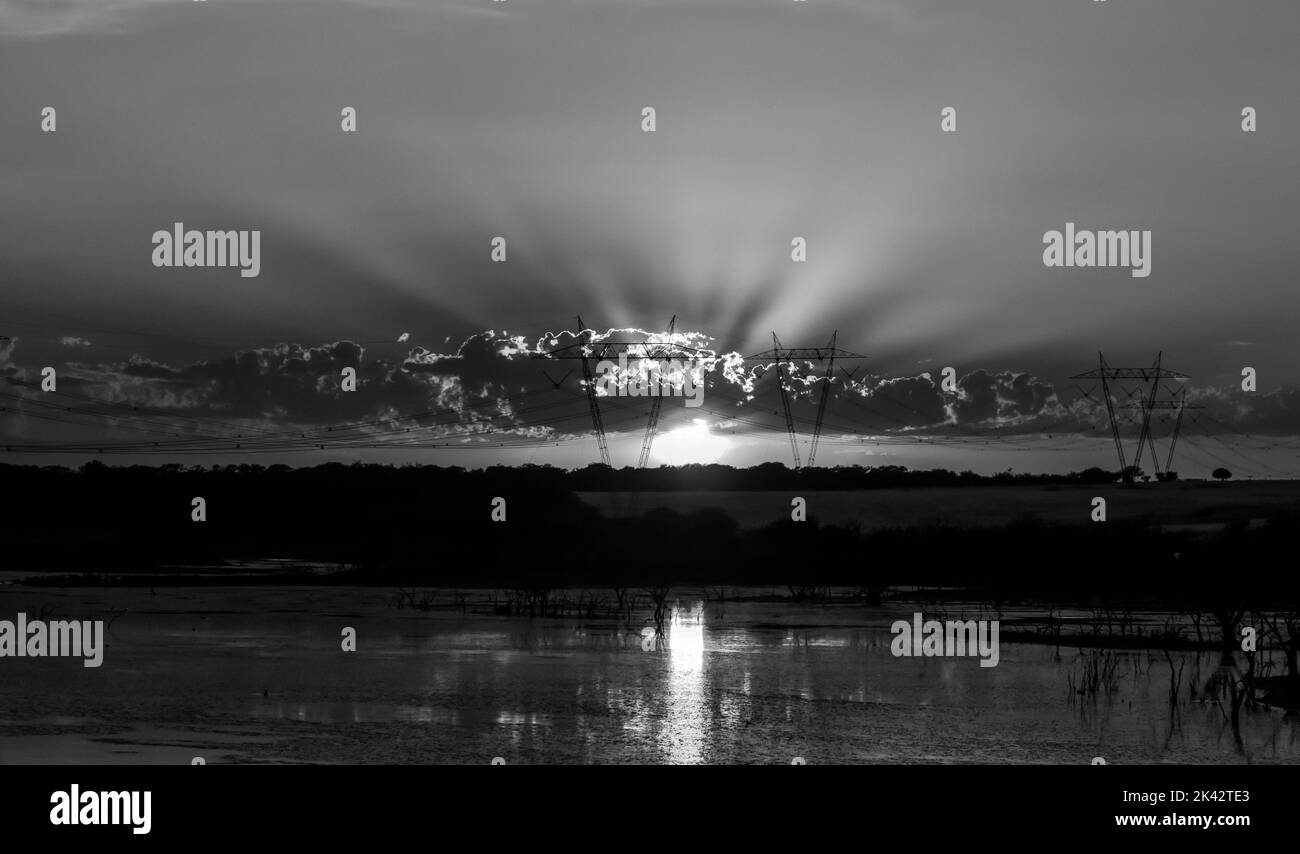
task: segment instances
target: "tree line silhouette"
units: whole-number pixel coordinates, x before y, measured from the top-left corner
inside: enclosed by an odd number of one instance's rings
[[[317,466],[114,467],[91,463],[79,468],[0,466],[0,518],[5,530],[7,569],[95,574],[101,584],[256,583],[258,578],[219,571],[246,559],[283,558],[331,565],[343,571],[293,580],[302,583],[537,589],[702,584],[777,585],[795,592],[834,586],[856,588],[872,599],[900,584],[957,587],[985,596],[1091,601],[1105,596],[1191,607],[1230,596],[1247,608],[1256,598],[1295,599],[1300,583],[1276,563],[1276,555],[1286,554],[1297,517],[1279,512],[1264,525],[1231,524],[1219,532],[1167,530],[1144,519],[1065,525],[1045,523],[1030,513],[1010,524],[992,527],[933,525],[865,531],[853,526],[784,520],[745,530],[722,507],[683,512],[661,507],[634,516],[607,518],[575,494],[620,473],[589,469],[571,472],[545,467],[466,469],[331,463]],[[704,482],[709,489],[736,488],[737,483],[788,484],[870,482],[888,484],[1002,483],[1000,479],[902,469],[796,472],[778,465],[743,471],[713,466],[645,472],[653,483]],[[208,566],[209,572],[179,577],[159,571],[175,566]],[[1081,475],[1014,479],[1016,483],[1080,482]],[[506,497],[506,522],[491,521],[492,501]],[[206,499],[207,521],[192,520],[192,498]],[[262,581],[286,581],[270,572]]]

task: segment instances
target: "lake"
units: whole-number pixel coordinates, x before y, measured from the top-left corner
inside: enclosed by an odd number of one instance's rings
[[[52,607],[53,619],[112,619],[102,667],[84,668],[80,659],[0,658],[0,763],[19,763],[238,763],[402,763],[613,764],[705,763],[784,764],[953,763],[1124,763],[1297,763],[1300,759],[1297,719],[1269,709],[1242,710],[1239,744],[1218,705],[1203,689],[1220,667],[1216,654],[1172,653],[1183,669],[1178,706],[1169,703],[1170,665],[1161,651],[1096,651],[1002,642],[999,666],[981,669],[976,658],[894,658],[888,625],[920,609],[909,602],[800,604],[765,596],[772,590],[729,590],[721,603],[702,590],[683,589],[670,596],[663,636],[656,642],[644,593],[630,623],[610,618],[529,618],[492,615],[484,591],[465,592],[467,610],[396,608],[396,591],[373,588],[296,587],[113,589],[23,587],[0,583],[0,619]],[[1103,655],[1112,673],[1108,689],[1085,697],[1070,688]],[[357,651],[341,651],[342,628],[356,629]]]

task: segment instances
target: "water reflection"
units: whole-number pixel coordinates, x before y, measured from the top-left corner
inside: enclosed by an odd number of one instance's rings
[[[977,661],[892,657],[888,627],[898,607],[801,605],[760,596],[728,598],[725,610],[688,590],[665,604],[662,643],[646,651],[640,631],[650,614],[644,598],[634,616],[529,618],[454,611],[396,612],[386,605],[358,605],[350,591],[267,590],[252,611],[245,598],[212,601],[203,623],[160,590],[149,620],[119,621],[103,669],[42,670],[42,679],[0,679],[0,710],[20,727],[39,721],[40,737],[71,755],[98,756],[105,730],[82,719],[137,727],[113,741],[146,757],[171,759],[153,733],[181,729],[198,746],[216,744],[235,761],[486,763],[499,754],[510,764],[782,763],[802,755],[810,764],[914,761],[1085,764],[1099,754],[1110,764],[1300,762],[1300,722],[1282,710],[1243,701],[1232,719],[1251,662],[1240,652],[1226,664],[1218,653],[1101,649],[1004,641],[1000,666],[980,669]],[[363,654],[339,656],[337,619],[326,615],[346,612],[366,644]],[[20,736],[0,737],[0,759],[38,755]],[[1264,680],[1277,674],[1261,656],[1254,672]],[[247,642],[264,637],[265,655]]]
[[[658,729],[658,744],[665,761],[674,764],[698,764],[705,761],[704,753],[710,727],[710,717],[705,690],[705,642],[704,601],[696,601],[688,611],[676,603],[672,607],[666,625],[668,664],[666,683],[667,709]]]
[[[1248,655],[1235,653],[1092,650],[1083,650],[1064,662],[1067,705],[1072,709],[1080,726],[1095,733],[1099,746],[1126,731],[1141,743],[1148,760],[1162,761],[1174,757],[1202,761],[1219,754],[1213,761],[1225,761],[1223,753],[1235,753],[1237,761],[1256,762],[1295,761],[1300,728],[1296,713],[1265,703],[1266,692],[1252,686],[1269,684],[1266,676],[1259,684],[1250,681],[1257,663]],[[1141,721],[1134,721],[1134,709],[1143,709]]]

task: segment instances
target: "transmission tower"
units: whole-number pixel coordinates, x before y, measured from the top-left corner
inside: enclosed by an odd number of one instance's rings
[[[532,357],[542,359],[577,359],[581,361],[586,395],[600,452],[600,461],[605,465],[611,465],[607,439],[590,361],[616,361],[621,354],[627,361],[638,360],[644,361],[677,359],[694,360],[712,356],[712,352],[667,341],[661,342],[632,341],[612,339],[592,340],[579,315],[578,321],[578,341]],[[637,467],[646,466],[657,429],[663,394],[652,395],[651,409]],[[667,333],[670,338],[675,328],[676,314],[668,325]]]
[[[645,468],[648,462],[662,407],[663,395],[659,394],[653,397],[647,425],[637,466],[638,469]],[[654,348],[652,359],[670,359],[672,350],[671,342],[662,346]],[[666,334],[670,342],[675,328],[676,315],[674,315],[667,327]]]
[[[1202,405],[1186,403],[1186,389],[1182,389],[1175,399],[1149,401],[1146,405],[1146,414],[1145,421],[1149,423],[1151,410],[1170,410],[1176,413],[1168,451],[1164,466],[1164,475],[1172,472],[1174,452],[1180,435],[1183,413],[1187,409],[1204,409]],[[1158,478],[1162,475],[1152,432],[1148,428],[1147,437],[1151,452],[1152,460]],[[1140,448],[1139,455],[1134,462],[1134,468],[1140,466]]]
[[[1099,351],[1099,368],[1074,376],[1070,379],[1099,379],[1123,482],[1127,484],[1132,482],[1133,474],[1139,467],[1145,448],[1150,447],[1152,465],[1158,480],[1162,474],[1172,471],[1173,456],[1181,428],[1182,414],[1185,409],[1197,409],[1202,407],[1186,403],[1186,388],[1178,389],[1168,399],[1160,399],[1161,380],[1188,381],[1190,376],[1162,367],[1163,353],[1158,354],[1152,367],[1111,367]],[[1139,395],[1137,400],[1120,404],[1137,410],[1141,419],[1141,427],[1134,458],[1131,468],[1127,462],[1121,434],[1121,426],[1116,416],[1116,406],[1111,384],[1118,384],[1129,398]],[[1176,410],[1177,414],[1163,473],[1157,452],[1151,425],[1151,414],[1157,410]],[[1123,381],[1138,381],[1137,389],[1130,391],[1124,388]],[[1092,398],[1092,391],[1083,391],[1084,397]]]
[[[797,434],[792,413],[790,395],[786,382],[794,360],[827,361],[827,369],[822,384],[807,465],[813,467],[822,429],[823,421],[836,359],[845,360],[863,359],[867,357],[836,347],[838,331],[832,335],[828,344],[822,347],[802,348],[784,348],[773,330],[773,349],[747,357],[746,361],[776,361],[778,386],[793,457],[796,469],[803,467],[798,447]]]

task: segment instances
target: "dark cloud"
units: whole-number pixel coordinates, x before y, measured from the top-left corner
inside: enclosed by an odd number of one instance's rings
[[[1015,424],[1049,415],[1059,415],[1055,391],[1052,386],[1025,373],[1002,372],[994,373],[984,370],[975,370],[958,380],[958,396],[951,406],[957,422],[963,424]]]
[[[90,365],[81,363],[72,366],[80,373],[97,381],[96,397],[105,400],[172,409],[194,415],[313,424],[352,420],[395,410],[424,411],[443,389],[440,377],[415,373],[382,358],[368,358],[363,347],[348,340],[319,346],[282,343],[271,347],[241,351],[224,359],[196,361],[175,367],[136,354],[125,362]],[[356,391],[342,391],[343,369],[354,368],[358,379]]]
[[[914,376],[879,380],[870,390],[868,399],[878,404],[881,411],[903,428],[917,428],[937,426],[947,422],[948,416],[945,406],[945,397],[929,375]]]
[[[1205,407],[1198,411],[1189,410],[1187,414],[1193,425],[1201,425],[1209,433],[1230,432],[1279,436],[1293,436],[1300,432],[1300,390],[1293,388],[1280,389],[1269,392],[1244,392],[1238,387],[1190,389],[1187,402]]]
[[[11,360],[15,347],[17,343],[17,339],[0,336],[0,377],[12,377],[17,375],[19,369]]]
[[[239,351],[225,357],[172,364],[136,352],[125,360],[59,363],[59,395],[48,397],[39,390],[41,363],[18,364],[16,340],[0,340],[0,375],[10,380],[8,395],[24,397],[60,418],[74,418],[78,430],[121,430],[107,405],[132,407],[132,418],[180,437],[201,434],[216,422],[218,435],[268,431],[344,435],[355,441],[383,441],[415,433],[423,440],[487,434],[524,441],[589,435],[590,424],[579,361],[534,358],[581,342],[593,347],[607,341],[658,343],[667,336],[638,329],[609,329],[600,331],[546,333],[536,339],[488,330],[474,334],[444,353],[417,345],[398,355],[382,355],[348,339],[320,345],[288,343]],[[938,376],[927,373],[903,377],[851,376],[836,368],[824,416],[824,435],[946,437],[1068,434],[1104,437],[1108,429],[1106,410],[1097,393],[1061,399],[1052,383],[1025,372],[976,369],[957,379],[957,392],[943,393]],[[662,410],[661,431],[701,416],[732,434],[779,434],[785,429],[774,364],[745,363],[736,353],[715,355],[708,335],[690,331],[675,342],[707,353],[703,402],[697,410],[677,400]],[[1184,434],[1300,436],[1300,391],[1289,389],[1252,393],[1226,388],[1188,388],[1187,401],[1199,408],[1185,412]],[[797,430],[806,434],[815,420],[827,365],[804,361],[789,366],[787,383]],[[602,412],[609,431],[641,431],[649,408],[645,398],[602,398]],[[1121,401],[1117,409],[1125,436],[1140,430],[1139,410]],[[20,424],[24,435],[47,435],[49,417]],[[1167,436],[1174,413],[1162,410],[1153,416],[1159,436]],[[357,370],[357,391],[342,391],[343,370]]]
[[[182,372],[134,353],[129,360],[115,369],[124,376],[158,380],[174,379],[178,380],[182,378]]]

